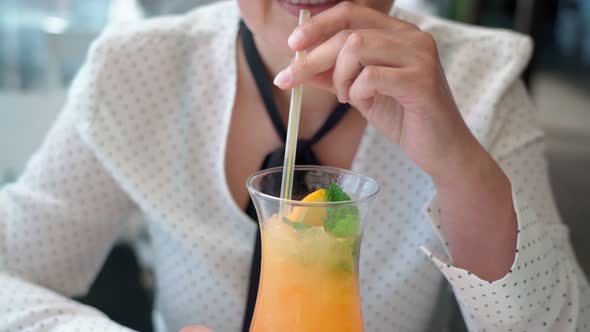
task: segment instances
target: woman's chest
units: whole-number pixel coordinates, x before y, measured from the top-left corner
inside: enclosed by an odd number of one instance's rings
[[[226,180],[231,193],[238,206],[245,208],[248,201],[248,194],[244,184],[249,176],[262,168],[282,166],[282,155],[284,151],[288,109],[288,104],[277,99],[271,99],[272,107],[261,96],[260,91],[244,64],[238,67],[237,89],[231,114],[224,154]],[[333,110],[332,106],[322,109],[308,103],[301,111],[301,119],[299,125],[299,135],[300,143],[298,147],[300,156],[312,154],[314,161],[309,158],[298,158],[298,163],[310,164],[318,162],[322,165],[348,169],[351,167],[367,123],[357,111],[351,109],[336,121],[330,121],[330,117],[339,111]],[[301,144],[305,141],[312,144]],[[319,116],[313,113],[325,114]]]

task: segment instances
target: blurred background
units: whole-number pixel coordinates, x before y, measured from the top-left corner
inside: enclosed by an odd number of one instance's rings
[[[572,239],[580,260],[586,271],[590,271],[590,244],[584,239],[590,232],[590,173],[590,107],[590,0],[397,0],[397,5],[413,11],[435,15],[471,24],[512,29],[531,36],[536,44],[533,60],[523,77],[537,106],[536,117],[547,133],[547,154],[552,184],[560,212],[572,231]],[[107,24],[129,24],[147,17],[182,13],[212,0],[0,0],[0,186],[17,178],[29,157],[38,146],[63,105],[68,86],[83,61],[91,42]],[[107,312],[113,319],[141,331],[152,331],[149,319],[144,317],[151,307],[149,260],[150,255],[145,236],[139,229],[129,234],[133,240],[116,247],[89,295],[82,300]],[[114,287],[128,295],[113,299],[105,290]],[[132,307],[124,303],[126,298],[136,301]],[[128,278],[122,277],[121,270],[126,270]],[[132,313],[129,307],[137,308]]]

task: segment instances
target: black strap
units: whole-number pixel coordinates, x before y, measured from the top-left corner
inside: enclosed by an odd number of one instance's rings
[[[240,20],[240,29],[243,48],[248,65],[257,85],[258,91],[265,105],[265,107],[280,139],[284,142],[286,141],[287,132],[284,125],[274,99],[271,83],[267,78],[267,73],[259,53],[256,47],[253,36],[250,30],[248,29],[243,20]]]
[[[308,142],[312,145],[320,141],[331,129],[337,125],[346,114],[350,108],[350,104],[339,104],[326,120],[322,126],[312,137]]]
[[[240,29],[244,52],[251,72],[255,80],[259,92],[269,116],[280,139],[285,143],[287,131],[284,125],[274,99],[272,88],[262,61],[257,49],[251,32],[244,23],[240,20]],[[339,104],[316,133],[308,140],[299,140],[297,146],[296,165],[321,165],[310,146],[319,141],[333,128],[340,122],[350,108],[349,104]],[[250,327],[254,312],[260,277],[261,261],[261,234],[257,232],[251,268],[248,294],[242,332],[249,332]],[[284,146],[268,154],[263,161],[260,168],[262,170],[283,165],[284,155]],[[245,211],[252,220],[257,222],[257,215],[251,199]]]
[[[242,332],[249,332],[254,313],[256,300],[259,286],[259,282],[261,270],[261,256],[262,258],[261,249],[261,234],[259,230],[256,234],[255,244],[251,266],[249,285],[246,307],[244,315]],[[257,221],[257,214],[252,200],[250,200],[245,211],[246,213],[252,220]]]

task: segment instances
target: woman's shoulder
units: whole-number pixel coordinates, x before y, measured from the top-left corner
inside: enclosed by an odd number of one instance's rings
[[[491,48],[495,48],[497,52],[503,52],[510,53],[514,56],[518,56],[528,58],[532,50],[532,41],[528,36],[506,29],[490,28],[466,24],[442,18],[418,14],[403,9],[395,8],[390,15],[416,25],[423,31],[430,33],[436,40],[440,49],[458,49],[468,47],[479,46]]]
[[[143,50],[152,43],[160,43],[173,40],[179,47],[185,41],[189,41],[193,44],[203,41],[209,41],[226,36],[238,26],[239,12],[235,2],[226,0],[203,6],[200,6],[185,14],[164,16],[147,19],[132,23],[119,24],[108,26],[94,44],[95,48],[114,50],[120,49],[139,48]]]
[[[504,81],[508,84],[519,78],[526,67],[532,54],[532,40],[527,36],[510,30],[491,28],[469,25],[440,18],[413,13],[402,9],[394,9],[391,14],[393,16],[416,25],[423,31],[430,33],[436,40],[442,64],[446,70],[454,73],[458,76],[472,77],[476,74],[489,80],[490,78]]]
[[[238,29],[239,15],[234,1],[223,1],[210,6],[200,7],[183,15],[159,17],[124,26],[111,26],[94,43],[87,58],[84,73],[72,95],[79,89],[90,90],[95,102],[83,115],[83,121],[88,129],[100,135],[110,127],[126,131],[128,135],[139,137],[150,131],[155,132],[161,131],[164,124],[171,124],[181,132],[186,124],[180,121],[187,109],[206,110],[226,100],[231,90],[223,85],[232,82],[235,38]],[[207,125],[202,120],[195,125]],[[141,126],[136,125],[137,121],[143,122]]]
[[[448,82],[456,102],[467,124],[482,144],[488,147],[504,124],[519,113],[528,112],[530,108],[526,106],[528,97],[519,80],[530,59],[532,51],[532,43],[529,37],[509,30],[488,28],[468,25],[439,18],[421,15],[397,9],[392,12],[393,16],[416,25],[423,31],[430,33],[436,40],[441,61]],[[522,105],[507,108],[507,98],[517,98]],[[529,133],[538,133],[537,129],[531,126]]]

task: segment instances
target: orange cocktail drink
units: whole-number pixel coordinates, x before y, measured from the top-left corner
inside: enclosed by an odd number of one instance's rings
[[[363,332],[358,266],[363,222],[378,187],[374,181],[351,172],[321,167],[300,167],[295,170],[301,175],[298,180],[307,184],[298,188],[298,197],[305,196],[302,201],[291,201],[287,203],[270,195],[258,195],[250,190],[259,214],[262,238],[262,260],[261,277],[255,311],[250,332],[303,332],[307,331],[338,332]],[[268,187],[270,173],[264,182]],[[355,181],[342,181],[346,179]]]
[[[337,238],[320,229],[295,230],[275,217],[267,220],[262,231],[263,247],[263,258],[260,285],[251,332],[284,331],[297,331],[354,332],[363,331],[360,296],[358,281],[358,238]]]

